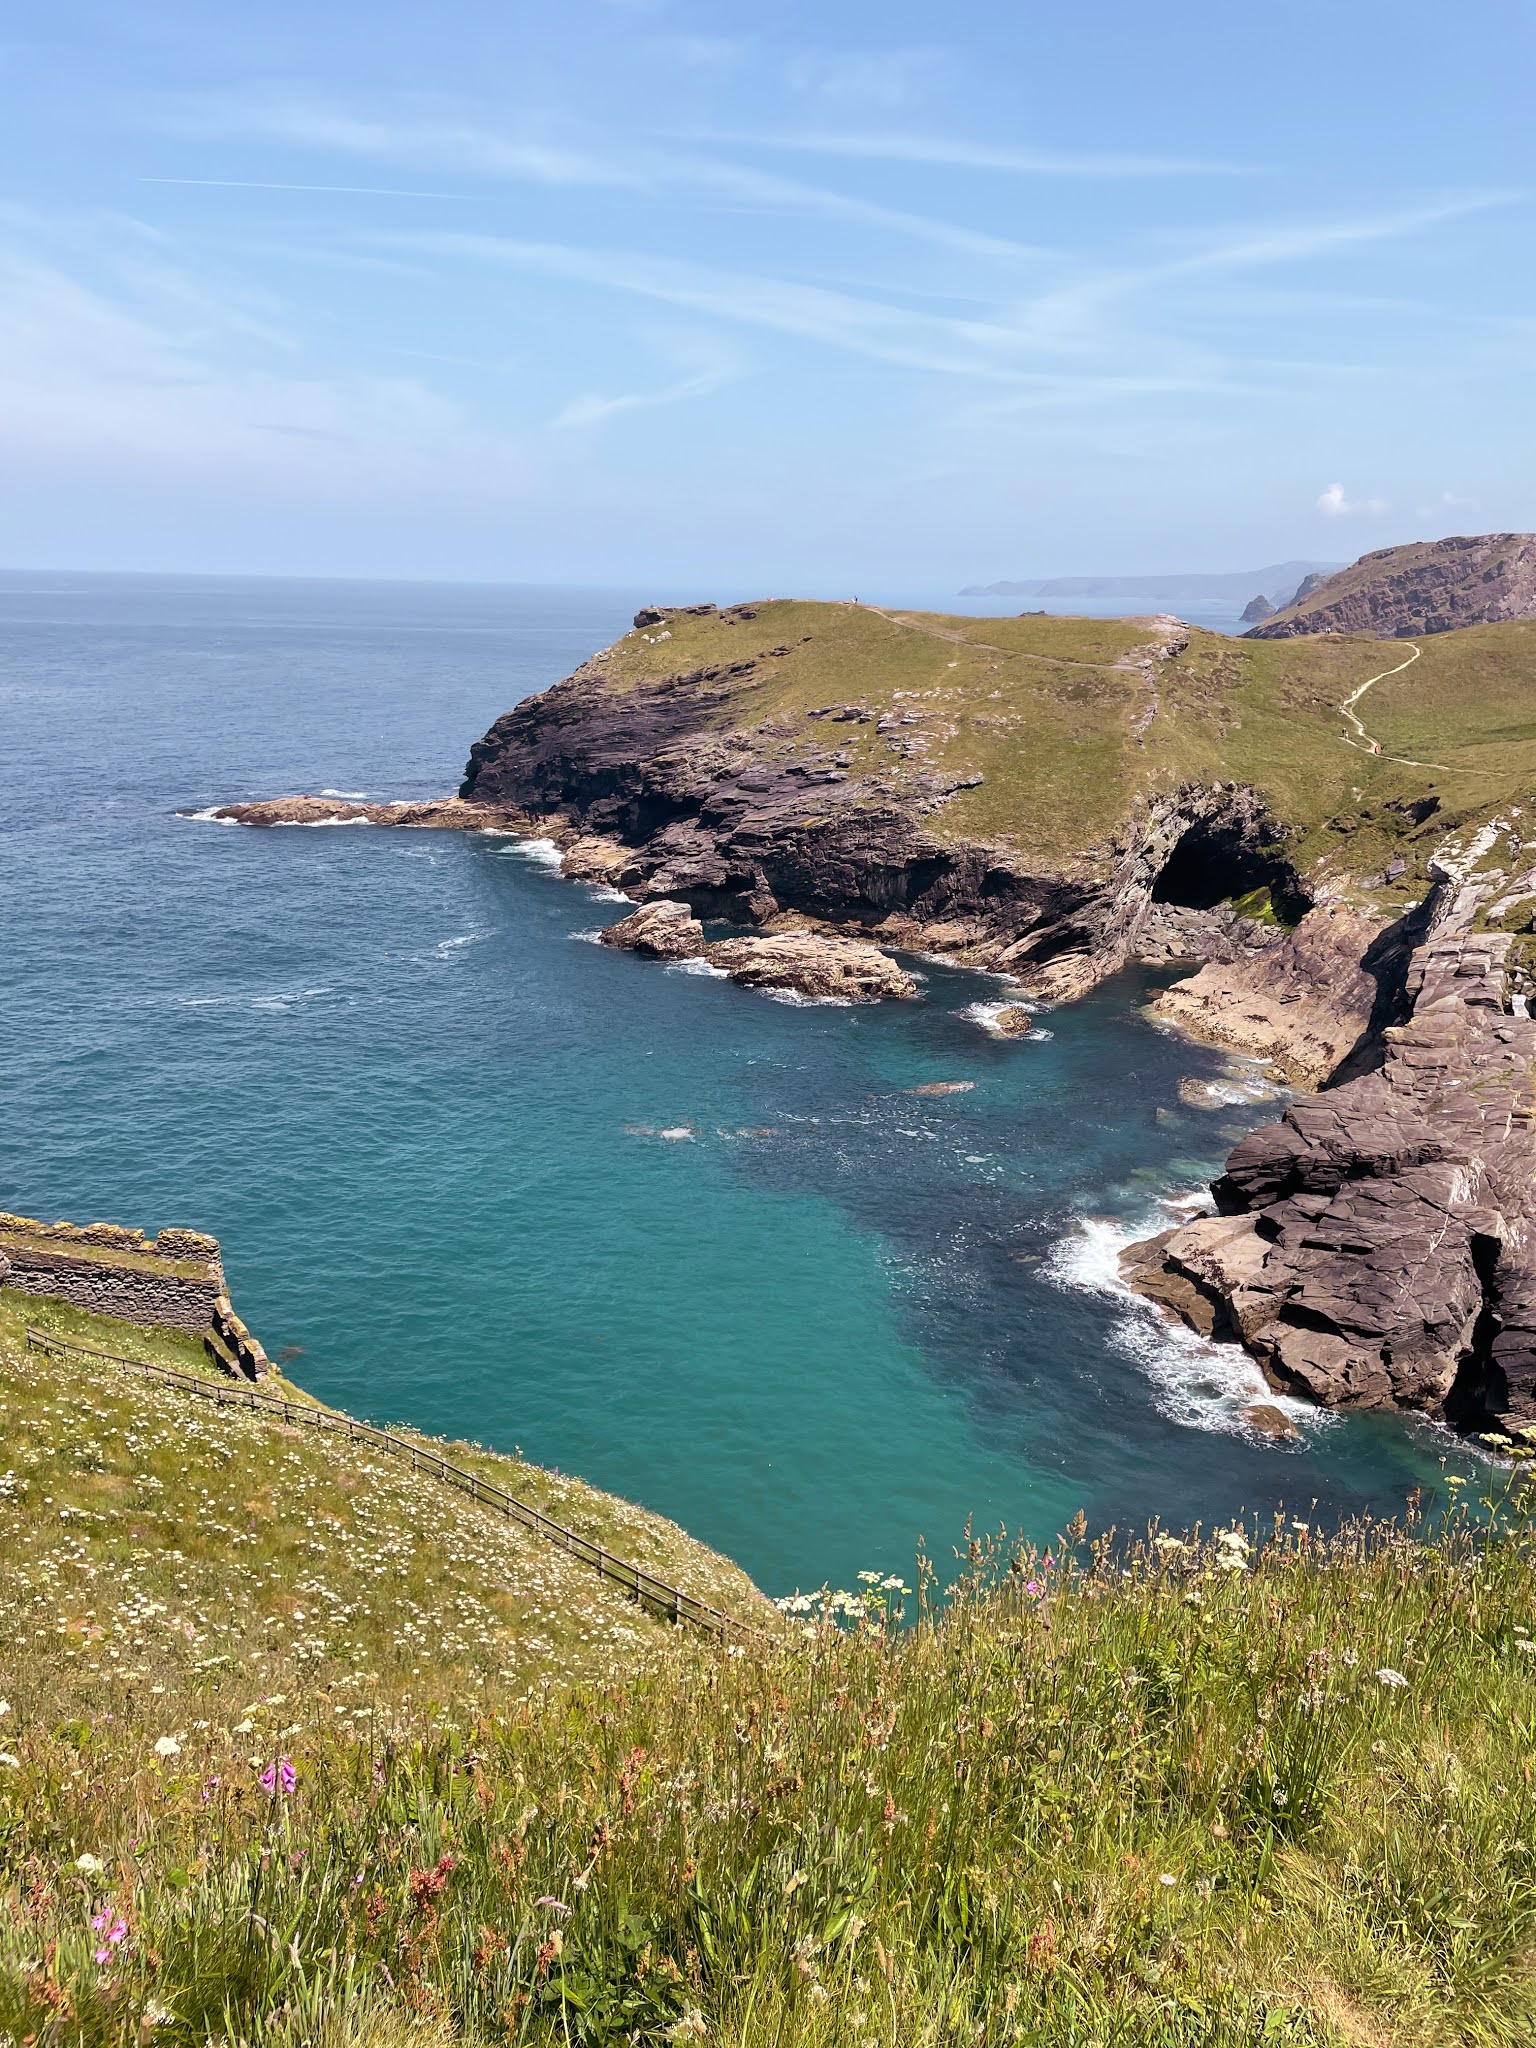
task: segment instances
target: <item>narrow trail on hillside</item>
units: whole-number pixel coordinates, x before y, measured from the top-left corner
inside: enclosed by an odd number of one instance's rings
[[[1053,666],[1068,666],[1101,670],[1119,666],[1119,663],[1087,662],[1064,656],[1036,653],[1030,650],[1006,648],[977,640],[961,632],[929,625],[871,604],[859,604],[858,609],[870,611],[896,626],[932,637],[950,644],[994,652],[1007,658],[1043,662]]]
[[[1374,684],[1404,671],[1421,657],[1422,649],[1415,645],[1404,662],[1370,677],[1345,699],[1338,707],[1355,730],[1355,737],[1345,734],[1341,736],[1345,744],[1395,763],[1444,772],[1452,772],[1443,764],[1430,763],[1384,753],[1381,743],[1368,733],[1353,708]]]

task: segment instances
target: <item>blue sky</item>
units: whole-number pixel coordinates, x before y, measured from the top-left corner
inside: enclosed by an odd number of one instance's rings
[[[1297,555],[1340,559],[1419,535],[1536,526],[1536,264],[1532,264],[1533,9],[1529,3],[1256,5],[827,0],[726,7],[661,0],[400,4],[395,0],[51,0],[0,29],[0,559],[5,565],[639,583],[717,593],[937,591],[1004,575],[1240,568]]]

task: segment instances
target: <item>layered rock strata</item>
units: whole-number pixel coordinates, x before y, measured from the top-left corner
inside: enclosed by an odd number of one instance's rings
[[[1328,577],[1308,577],[1288,607],[1254,625],[1248,638],[1283,638],[1329,632],[1391,637],[1427,635],[1468,626],[1536,616],[1536,534],[1504,533],[1402,545],[1370,553],[1351,566]]]
[[[915,710],[882,714],[877,728],[903,755],[901,773],[852,772],[839,733],[876,717],[857,703],[813,706],[805,723],[827,741],[780,753],[778,727],[737,723],[762,663],[788,648],[622,690],[609,687],[604,655],[499,719],[473,748],[459,798],[465,813],[514,821],[565,846],[567,871],[616,884],[638,899],[664,897],[739,923],[766,924],[787,912],[897,946],[945,952],[967,963],[1017,975],[1028,993],[1056,1000],[1081,993],[1134,957],[1229,957],[1265,946],[1274,932],[1234,913],[1225,898],[1266,883],[1301,909],[1306,899],[1286,859],[1287,835],[1252,788],[1236,783],[1190,784],[1142,804],[1115,840],[1069,867],[1035,867],[1012,848],[940,836],[928,822],[978,775],[946,775],[922,766]],[[1181,644],[1172,620],[1136,657],[1151,669]]]
[[[1275,943],[1259,955],[1207,966],[1161,993],[1152,1003],[1153,1014],[1193,1037],[1266,1062],[1278,1077],[1295,1086],[1315,1087],[1334,1075],[1351,1055],[1364,1055],[1373,1034],[1392,1022],[1401,997],[1411,944],[1402,927],[1387,928],[1343,903],[1316,906],[1289,932],[1274,931]]]
[[[1479,891],[1447,881],[1429,934],[1413,954],[1403,994],[1411,1014],[1380,1032],[1380,1066],[1292,1105],[1281,1121],[1242,1140],[1213,1189],[1219,1211],[1129,1249],[1122,1268],[1129,1283],[1205,1335],[1242,1344],[1276,1388],[1338,1407],[1400,1407],[1435,1412],[1467,1427],[1516,1429],[1536,1419],[1536,1022],[1505,1010],[1509,937],[1476,930]]]

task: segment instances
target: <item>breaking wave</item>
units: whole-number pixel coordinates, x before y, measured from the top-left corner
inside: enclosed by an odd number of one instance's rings
[[[1325,1427],[1332,1418],[1310,1404],[1280,1394],[1270,1387],[1255,1362],[1236,1344],[1214,1342],[1169,1319],[1126,1285],[1119,1273],[1119,1255],[1131,1244],[1169,1226],[1169,1215],[1184,1221],[1205,1203],[1202,1194],[1167,1197],[1158,1210],[1130,1222],[1084,1216],[1052,1249],[1041,1268],[1045,1278],[1065,1291],[1092,1294],[1115,1304],[1117,1311],[1109,1332],[1109,1342],[1146,1375],[1158,1406],[1169,1419],[1185,1427],[1227,1434],[1259,1436],[1243,1412],[1257,1402],[1277,1409],[1301,1431]]]

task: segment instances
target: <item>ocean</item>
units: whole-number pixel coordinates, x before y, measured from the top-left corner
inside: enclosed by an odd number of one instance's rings
[[[1302,1410],[1298,1445],[1255,1440],[1238,1413],[1260,1384],[1239,1353],[1171,1329],[1114,1282],[1114,1252],[1202,1188],[1235,1138],[1276,1111],[1252,1077],[1145,1021],[1149,976],[1130,973],[1011,1043],[986,1028],[1000,983],[922,959],[923,1000],[861,1009],[790,1004],[593,944],[618,909],[611,893],[563,879],[549,849],[500,837],[360,828],[241,830],[180,815],[241,798],[313,789],[389,798],[454,789],[469,745],[497,715],[616,636],[648,592],[13,574],[0,576],[0,1078],[0,1207],[38,1216],[203,1228],[220,1236],[236,1308],[305,1386],[356,1413],[483,1440],[646,1503],[737,1559],[773,1594],[911,1568],[920,1538],[944,1570],[970,1524],[1047,1539],[1081,1507],[1094,1527],[1220,1522],[1244,1509],[1319,1521],[1366,1508],[1391,1513],[1457,1451],[1429,1424]]]

